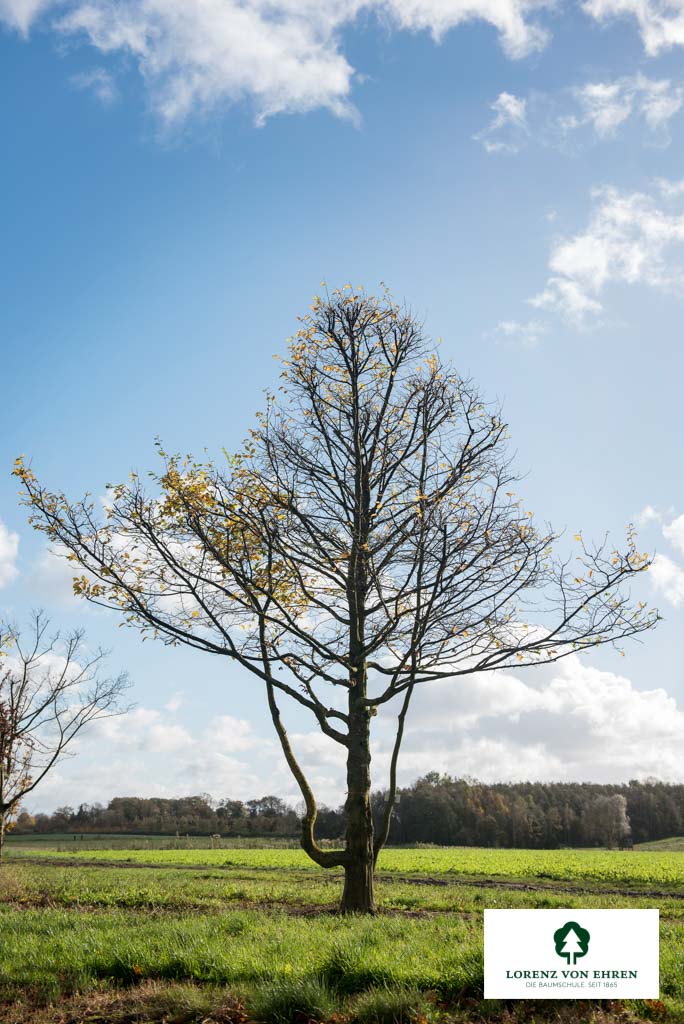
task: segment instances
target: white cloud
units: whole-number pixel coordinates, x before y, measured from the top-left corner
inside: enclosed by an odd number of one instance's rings
[[[372,0],[362,6],[368,9],[386,10],[398,23],[401,27],[416,30],[427,29],[437,40],[448,31],[467,21],[478,19],[487,21],[499,31],[504,50],[510,57],[519,58],[544,47],[550,38],[548,32],[536,24],[526,20],[529,13],[544,4],[517,0]]]
[[[118,0],[0,0],[0,19],[25,34],[41,15],[52,13],[52,25],[60,34],[86,41],[102,54],[129,56],[135,61],[149,90],[151,107],[166,125],[179,124],[191,115],[245,99],[252,101],[259,122],[276,113],[301,112],[323,107],[342,117],[356,116],[350,97],[355,71],[339,48],[341,32],[363,13],[376,15],[398,29],[430,32],[436,40],[465,21],[482,20],[494,27],[508,56],[518,58],[546,45],[547,33],[529,17],[542,3],[526,0],[338,0],[333,5],[325,0]]]
[[[19,542],[19,535],[9,530],[0,519],[0,588],[7,586],[14,581],[18,575],[18,569],[16,563],[18,558]]]
[[[666,199],[675,199],[684,195],[684,180],[674,181],[670,181],[658,178],[655,183],[662,196]]]
[[[684,90],[680,84],[672,88],[669,80],[663,80],[658,82],[651,82],[650,87],[642,98],[641,103],[641,110],[648,126],[653,130],[657,131],[668,124],[672,117],[680,111],[684,102]]]
[[[205,741],[212,747],[233,752],[269,748],[274,745],[272,740],[264,740],[254,735],[250,723],[245,720],[237,719],[233,716],[225,714],[215,718],[205,733]]]
[[[684,85],[669,79],[653,79],[639,73],[608,81],[595,81],[549,93],[534,91],[525,99],[503,92],[490,107],[496,114],[485,129],[473,136],[490,153],[517,153],[530,141],[567,151],[570,142],[574,147],[589,135],[593,140],[604,141],[614,138],[620,128],[630,121],[638,123],[639,133],[644,142],[663,146],[670,143],[669,122],[684,108]]]
[[[670,541],[675,548],[684,555],[684,515],[680,515],[668,524],[664,525],[662,531],[665,538]]]
[[[73,608],[78,601],[85,608],[87,604],[73,594],[73,577],[81,574],[83,570],[66,559],[67,549],[60,545],[45,548],[42,553],[32,564],[28,576],[27,585],[37,596],[42,604]]]
[[[649,576],[652,588],[677,609],[684,604],[684,568],[665,554],[657,553],[649,570]],[[674,513],[672,508],[662,512],[648,504],[635,519],[640,527],[647,527],[651,524],[659,524],[663,536],[680,555],[684,554],[684,514],[672,518]]]
[[[160,723],[154,723],[148,731],[146,749],[153,753],[172,753],[176,754],[192,745],[193,741],[191,736],[183,727],[176,724]]]
[[[349,99],[353,69],[338,49],[332,18],[309,5],[277,4],[272,7],[258,0],[241,4],[233,0],[154,0],[121,2],[117,6],[95,0],[89,3],[77,3],[57,22],[61,33],[82,37],[102,53],[120,53],[132,55],[149,87],[153,109],[166,125],[182,122],[193,112],[205,112],[220,104],[252,98],[260,120],[279,112],[302,112],[324,106],[340,116],[352,116],[353,109]],[[349,14],[349,4],[341,6]]]
[[[661,290],[677,290],[684,284],[684,264],[680,261],[681,245],[684,241],[684,213],[661,205],[659,199],[643,192],[625,192],[610,185],[593,191],[594,208],[587,228],[570,237],[558,239],[553,245],[549,262],[550,276],[544,289],[528,301],[533,307],[557,312],[577,324],[602,311],[601,296],[607,286],[614,284],[643,285]]]
[[[636,524],[643,527],[647,525],[651,522],[662,522],[662,516],[660,512],[651,505],[646,505],[637,515],[635,518]]]
[[[4,22],[12,28],[16,29],[23,35],[27,34],[31,25],[43,11],[54,5],[54,0],[0,0],[0,22]]]
[[[620,781],[653,775],[672,780],[684,780],[681,746],[684,741],[684,713],[662,687],[640,692],[625,677],[584,665],[576,655],[540,671],[551,675],[547,683],[530,671],[531,684],[512,674],[484,674],[429,685],[416,697],[401,764],[402,781],[409,782],[416,774],[433,769],[471,775],[487,781],[522,779],[598,781]],[[389,742],[384,747],[383,763],[389,760]]]
[[[664,554],[657,553],[649,570],[649,575],[655,590],[661,593],[677,609],[684,601],[684,570]]]
[[[78,89],[92,92],[103,106],[111,106],[118,97],[118,91],[113,76],[103,68],[95,68],[88,71],[72,76],[70,82]]]
[[[577,282],[567,278],[554,276],[549,278],[544,289],[528,300],[530,305],[537,309],[554,311],[559,313],[569,320],[575,322],[581,322],[590,314],[598,314],[602,308],[601,303],[587,294],[586,290]]]
[[[124,715],[103,719],[93,726],[92,734],[100,741],[107,741],[119,747],[132,747],[144,753],[176,753],[192,745],[194,741],[187,731],[176,723],[170,723],[163,720],[161,714],[158,710],[139,707],[131,710]]]
[[[549,331],[549,325],[541,321],[535,320],[523,322],[508,320],[499,322],[492,332],[495,338],[513,341],[528,349],[535,348],[541,340]]]
[[[614,133],[617,126],[623,123],[631,114],[633,101],[631,93],[622,88],[619,82],[613,83],[590,83],[576,89],[575,93],[584,112],[586,120],[592,124],[599,136],[606,136]],[[578,123],[576,119],[572,125],[574,129]]]
[[[636,20],[645,50],[649,56],[655,56],[664,50],[684,45],[684,7],[680,0],[584,0],[583,10],[598,21],[604,21],[609,19],[630,17]]]
[[[185,703],[185,697],[182,691],[178,691],[172,695],[168,702],[164,704],[164,709],[172,713],[176,713]]]
[[[582,112],[578,124],[590,124],[600,138],[612,137],[616,132],[617,128],[634,115],[642,117],[651,132],[661,132],[684,105],[684,89],[681,84],[673,84],[670,79],[653,80],[639,73],[630,77],[624,77],[614,81],[590,83],[572,90]]]
[[[507,92],[502,92],[489,108],[494,112],[494,116],[487,127],[473,136],[476,141],[480,141],[487,152],[492,153],[517,153],[526,143],[529,132],[526,117],[526,100]]]
[[[30,805],[35,810],[49,809],[61,804],[98,801],[105,802],[117,795],[161,796],[170,797],[208,791],[218,796],[232,795],[241,798],[283,789],[283,780],[289,785],[289,774],[282,764],[277,740],[255,735],[249,722],[226,715],[218,716],[194,733],[155,708],[138,707],[121,716],[99,720],[80,736],[72,749],[79,755],[64,762],[42,783]]]

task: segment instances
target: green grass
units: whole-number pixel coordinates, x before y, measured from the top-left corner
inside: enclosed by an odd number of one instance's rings
[[[336,872],[265,869],[226,868],[144,867],[101,862],[99,866],[77,862],[72,866],[60,863],[15,860],[3,869],[3,899],[17,906],[51,906],[69,908],[126,908],[173,912],[197,909],[206,912],[221,912],[227,908],[278,907],[297,909],[334,910],[338,905],[343,878]],[[377,883],[378,905],[388,911],[481,913],[483,907],[615,907],[624,905],[626,896],[598,883],[589,888],[576,882],[561,888],[546,880],[530,890],[528,882],[501,877],[494,886],[460,876],[434,876],[386,874]],[[684,915],[684,902],[675,886],[656,901],[662,913],[672,916]],[[655,899],[635,886],[626,893],[631,907],[652,907]]]
[[[56,1001],[71,994],[101,987],[131,986],[147,979],[228,987],[244,993],[249,1008],[267,983],[319,982],[336,995],[339,1005],[370,989],[409,990],[436,994],[447,1003],[457,1005],[460,1000],[482,998],[481,920],[464,918],[453,914],[415,918],[382,916],[374,919],[342,919],[331,916],[302,919],[281,912],[229,911],[222,915],[150,915],[144,912],[119,910],[74,916],[74,910],[18,910],[6,907],[0,910],[0,928],[3,970],[0,980],[0,999],[31,998],[37,1002]],[[681,953],[684,931],[682,922],[662,922],[661,988],[671,1021],[682,1021],[684,1013],[684,980]]]
[[[342,918],[333,912],[341,891],[341,876],[312,866],[300,851],[287,849],[173,850],[168,849],[65,851],[13,842],[8,862],[0,871],[0,1020],[30,1022],[61,1020],[262,1021],[266,1024],[300,1024],[309,1019],[365,1024],[405,1024],[434,1022],[561,1020],[570,1024],[626,1024],[635,1020],[658,1019],[675,1024],[684,1023],[684,894],[681,859],[676,852],[528,851],[453,849],[390,849],[382,855],[378,888],[379,915],[374,918]],[[501,1005],[482,1001],[482,912],[485,907],[621,907],[657,906],[661,912],[661,984],[663,1004],[634,1004],[614,1011],[598,1004],[580,1011],[561,1003]],[[48,1016],[48,1005],[73,1007],[58,1018]],[[106,1001],[106,1009],[91,1009],[97,1000]]]
[[[639,851],[656,851],[667,852],[684,853],[684,837],[671,837],[671,838],[645,843],[639,844],[634,848]]]
[[[431,1012],[431,1007],[424,994],[418,990],[399,987],[394,989],[384,987],[380,988],[371,988],[360,994],[350,1007],[353,1024],[408,1024],[425,1019]]]
[[[57,909],[0,909],[3,972],[0,978],[0,992],[5,999],[28,988],[51,999],[101,981],[124,984],[144,979],[191,980],[242,987],[267,980],[318,976],[340,991],[393,983],[426,988],[459,989],[465,982],[462,948],[479,948],[478,927],[472,922],[448,915],[422,918],[342,919],[326,915],[304,920],[281,912],[229,911],[222,915],[165,915],[157,917],[138,911],[117,910],[74,917],[74,911]],[[360,950],[346,970],[338,970],[347,950]]]
[[[255,1020],[264,1024],[295,1024],[303,1018],[318,1021],[330,1018],[335,1012],[335,995],[319,977],[313,975],[305,978],[278,978],[260,982],[254,989],[250,1002],[251,1013]]]

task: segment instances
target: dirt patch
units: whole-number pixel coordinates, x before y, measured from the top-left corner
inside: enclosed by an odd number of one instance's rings
[[[636,888],[609,888],[598,884],[594,886],[573,886],[566,883],[526,882],[501,879],[491,879],[471,878],[464,876],[457,878],[414,876],[400,876],[393,874],[377,874],[376,879],[385,883],[401,883],[419,886],[434,886],[439,887],[460,886],[491,889],[496,888],[520,891],[543,892],[558,892],[583,895],[613,895],[631,897],[638,897],[684,899],[684,891],[678,889],[668,890],[660,890]]]
[[[284,900],[229,900],[219,905],[208,905],[192,903],[169,906],[154,904],[129,905],[123,902],[102,904],[77,901],[71,903],[40,896],[32,898],[0,900],[0,904],[13,910],[62,910],[78,914],[106,914],[115,910],[142,911],[152,916],[160,917],[194,911],[208,916],[220,915],[232,910],[281,912],[293,917],[339,916],[338,904],[293,904]],[[456,908],[445,910],[393,907],[378,907],[376,916],[412,918],[426,918],[445,915],[461,917],[465,919],[478,919],[481,915],[476,912],[464,911]]]
[[[38,1006],[25,1002],[0,1005],[0,1023],[5,1024],[154,1024],[253,1024],[248,1007],[249,997],[235,992],[192,984],[146,981],[130,988],[78,994],[49,1005]],[[455,1006],[435,1001],[430,1016],[421,1018],[422,1024],[435,1020],[443,1024],[642,1024],[665,1019],[658,1001],[649,1001],[646,1018],[637,1015],[618,1002],[607,1002],[600,1006],[595,1003],[550,1001],[541,1006],[538,1002],[488,1004],[475,999],[467,999]],[[348,1007],[341,1006],[330,1021],[320,1024],[349,1024],[352,1018]],[[304,1018],[299,1024],[318,1024]]]
[[[241,998],[228,992],[197,986],[146,981],[132,988],[111,991],[95,991],[70,997],[53,1004],[38,1006],[22,1001],[0,1007],[0,1021],[4,1024],[135,1024],[195,1024],[244,1024],[248,1019]]]

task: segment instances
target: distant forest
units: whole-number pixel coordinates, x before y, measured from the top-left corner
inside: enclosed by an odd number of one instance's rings
[[[431,772],[400,792],[389,838],[392,844],[432,843],[442,845],[535,848],[622,846],[684,834],[684,786],[651,781],[614,785],[533,782],[485,784]],[[76,809],[62,806],[50,815],[21,812],[15,825],[17,833],[125,833],[296,837],[299,831],[297,810],[274,795],[245,801],[234,799],[215,800],[205,794],[174,799],[118,797],[106,804],[82,804]],[[338,840],[344,833],[344,808],[320,807],[316,833],[323,839]],[[372,797],[375,816],[380,817],[384,794],[376,791]]]

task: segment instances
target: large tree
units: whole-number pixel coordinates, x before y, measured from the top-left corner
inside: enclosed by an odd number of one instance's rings
[[[396,789],[397,762],[407,714],[415,688],[435,679],[551,662],[572,653],[640,633],[654,625],[658,614],[632,602],[623,584],[650,564],[629,531],[624,552],[575,536],[574,551],[559,560],[552,551],[558,535],[548,526],[538,528],[518,497],[507,451],[507,428],[498,409],[484,403],[474,384],[440,361],[416,319],[385,294],[379,300],[347,287],[315,302],[290,343],[277,395],[270,395],[242,450],[222,464],[161,453],[162,468],[146,487],[137,474],[111,489],[104,514],[88,496],[76,503],[43,487],[22,459],[16,465],[34,525],[81,567],[73,588],[88,600],[116,609],[145,635],[231,658],[262,682],[283,753],[303,796],[302,846],[318,865],[344,868],[344,911],[373,911],[375,862],[388,833]],[[316,800],[280,717],[284,697],[310,712],[321,731],[346,753],[346,848],[324,851],[315,840]],[[374,832],[370,801],[370,725],[380,706],[396,701],[397,729],[390,761],[387,799],[379,828]]]
[[[105,651],[88,651],[83,631],[77,630],[63,636],[50,632],[49,621],[42,612],[34,614],[30,629],[23,636],[15,627],[0,625],[0,862],[2,862],[6,832],[22,802],[63,758],[72,752],[71,744],[86,726],[98,719],[122,712],[121,699],[129,681],[125,673],[109,676],[101,670]]]

